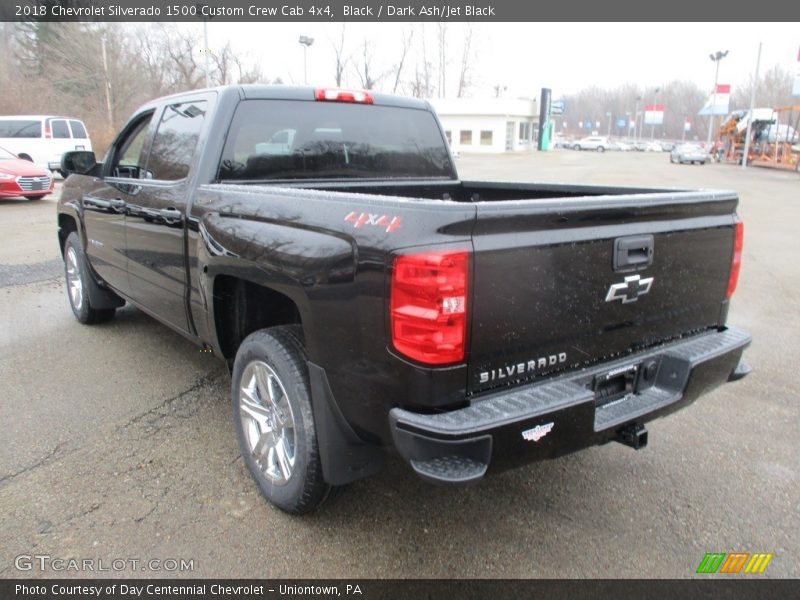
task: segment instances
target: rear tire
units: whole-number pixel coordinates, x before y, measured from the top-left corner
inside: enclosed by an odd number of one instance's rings
[[[77,233],[73,231],[67,237],[64,248],[65,274],[68,296],[72,311],[78,321],[87,325],[105,322],[113,318],[116,309],[112,308],[99,309],[92,307],[88,291],[91,286],[97,286],[89,271],[89,267]]]
[[[234,424],[240,451],[247,467],[265,498],[283,511],[293,514],[304,514],[317,508],[329,495],[332,488],[324,481],[319,453],[311,396],[306,354],[300,326],[280,326],[257,331],[249,335],[242,343],[237,352],[232,375],[232,403]]]
[[[573,146],[573,150],[579,150],[577,151],[581,150],[581,146],[577,144]]]
[[[598,151],[596,152],[603,153],[605,150],[606,149],[602,146],[598,146],[596,150]]]

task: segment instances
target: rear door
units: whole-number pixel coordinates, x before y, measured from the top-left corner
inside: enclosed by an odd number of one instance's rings
[[[93,180],[93,188],[83,195],[82,202],[87,254],[91,264],[99,276],[116,290],[125,295],[130,294],[127,270],[125,219],[127,206],[135,201],[141,189],[139,183],[147,153],[148,141],[152,133],[151,124],[153,113],[149,111],[135,117],[121,133],[108,152],[109,161],[104,166],[104,177]]]
[[[53,165],[59,162],[62,154],[75,149],[73,143],[70,128],[67,120],[58,118],[56,119],[49,119],[48,125],[51,134],[51,138],[48,142],[47,157],[48,166]]]
[[[736,196],[676,193],[621,197],[607,196],[561,200],[479,203],[474,238],[474,267],[470,361],[470,390],[477,391],[537,378],[555,371],[582,366],[722,324],[733,245]]]
[[[142,306],[177,329],[186,332],[191,330],[187,317],[187,272],[185,242],[185,218],[190,187],[191,167],[210,104],[209,96],[200,95],[195,98],[168,105],[161,111],[143,179],[139,181],[140,191],[127,207],[128,213],[126,227],[128,264],[132,298]]]
[[[77,150],[92,150],[91,144],[85,125],[79,120],[71,119],[69,123],[72,134],[72,149]]]

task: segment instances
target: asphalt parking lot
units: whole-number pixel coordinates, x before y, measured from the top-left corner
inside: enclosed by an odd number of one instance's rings
[[[110,324],[87,328],[76,323],[68,306],[56,237],[54,199],[0,202],[0,424],[0,577],[74,576],[80,573],[17,569],[18,555],[46,555],[55,558],[193,560],[191,575],[202,577],[691,577],[706,552],[773,552],[765,577],[800,577],[800,468],[797,360],[800,355],[800,174],[726,165],[671,165],[667,154],[560,152],[458,159],[463,178],[736,189],[741,197],[740,214],[745,222],[744,262],[729,321],[752,332],[755,341],[745,356],[755,371],[743,381],[717,390],[685,410],[649,425],[649,446],[638,453],[617,443],[496,476],[467,489],[430,487],[397,461],[377,477],[354,484],[319,512],[303,518],[289,517],[263,501],[239,457],[230,417],[229,380],[222,364],[137,310],[126,306]],[[126,571],[95,575],[173,576],[174,571]]]

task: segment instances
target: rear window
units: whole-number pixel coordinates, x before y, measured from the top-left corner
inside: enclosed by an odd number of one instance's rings
[[[70,138],[70,134],[69,129],[65,120],[54,120],[50,122],[52,135],[53,138]]]
[[[231,181],[327,178],[402,178],[433,177],[453,178],[454,174],[445,143],[433,114],[426,110],[346,103],[272,100],[248,100],[240,103],[230,128],[219,171],[218,179]]]
[[[84,139],[88,138],[85,127],[81,121],[73,120],[69,121],[72,131],[73,138]]]
[[[0,120],[0,138],[41,138],[41,121],[37,120]]]

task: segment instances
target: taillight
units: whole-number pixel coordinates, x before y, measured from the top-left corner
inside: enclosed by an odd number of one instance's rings
[[[51,129],[49,123],[45,123],[44,133],[44,137],[48,139],[52,139],[52,134]]]
[[[433,365],[457,363],[464,360],[467,322],[468,251],[451,252],[427,252],[396,257],[392,271],[390,308],[392,344],[398,352],[416,361]]]
[[[733,294],[737,286],[741,264],[742,251],[743,247],[743,221],[736,221],[734,229],[734,243],[731,267],[726,295],[726,298],[730,298]]]
[[[315,99],[319,101],[325,101],[368,104],[373,104],[373,98],[368,92],[355,90],[327,89],[317,89],[315,92]]]

